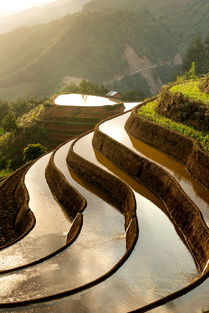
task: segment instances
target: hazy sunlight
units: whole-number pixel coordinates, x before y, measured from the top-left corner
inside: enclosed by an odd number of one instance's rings
[[[45,4],[50,2],[54,2],[55,0],[16,0],[8,0],[6,1],[0,1],[0,15],[5,15],[10,13],[11,12],[16,12],[24,10],[34,6],[41,6]]]

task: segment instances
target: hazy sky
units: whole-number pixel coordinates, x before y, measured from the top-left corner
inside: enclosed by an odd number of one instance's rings
[[[35,6],[40,6],[47,3],[55,1],[56,0],[0,0],[0,15],[6,15],[10,13],[21,11]]]

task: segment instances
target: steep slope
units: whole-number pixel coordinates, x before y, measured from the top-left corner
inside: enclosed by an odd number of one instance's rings
[[[182,63],[182,56],[188,43],[197,34],[205,36],[208,30],[209,14],[209,5],[207,0],[190,0],[182,2],[178,0],[168,1],[126,1],[100,1],[96,0],[86,4],[83,11],[47,24],[23,28],[0,36],[0,98],[14,98],[19,96],[40,95],[50,95],[66,81],[84,78],[120,88],[122,93],[125,85],[136,86],[144,92],[145,96],[157,93],[161,85],[173,79],[174,75]]]
[[[87,10],[99,10],[107,8],[112,8],[114,9],[119,8],[128,10],[129,9],[138,9],[145,8],[149,10],[156,18],[168,23],[169,27],[175,32],[178,32],[174,38],[175,42],[177,40],[182,44],[187,43],[189,38],[193,37],[195,33],[196,34],[203,34],[208,32],[209,10],[209,4],[207,0],[187,0],[183,1],[179,0],[157,0],[159,1],[151,0],[123,0],[119,1],[115,0],[92,0],[83,7]]]
[[[173,41],[173,34],[167,28],[163,22],[158,21],[147,11],[112,11],[88,12],[63,18],[58,21],[45,25],[39,25],[14,31],[0,36],[0,98],[27,96],[28,94],[49,95],[59,86],[66,77],[72,77],[85,78],[100,82],[110,82],[138,71],[142,77],[145,69],[144,80],[149,87],[149,80],[158,90],[161,84],[159,75],[153,71],[147,75],[145,71],[153,67],[167,65],[172,68],[182,61],[176,57],[179,50]]]

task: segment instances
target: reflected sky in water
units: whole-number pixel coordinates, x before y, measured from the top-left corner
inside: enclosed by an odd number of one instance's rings
[[[108,98],[95,96],[88,95],[72,94],[62,94],[64,95],[59,95],[55,100],[55,105],[71,106],[96,106],[114,105],[118,103]],[[141,102],[126,102],[128,103],[123,103],[125,110],[123,111],[127,111],[131,109],[140,103]]]
[[[56,105],[71,106],[97,106],[114,105],[118,103],[114,101],[109,99],[109,98],[94,96],[89,95],[71,94],[62,94],[64,95],[60,95],[55,99],[55,103]]]

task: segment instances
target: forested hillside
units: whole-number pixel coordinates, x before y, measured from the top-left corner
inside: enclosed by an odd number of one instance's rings
[[[49,96],[64,84],[84,78],[100,83],[104,83],[109,88],[116,88],[123,93],[136,88],[142,91],[146,96],[157,93],[161,85],[174,78],[182,63],[182,58],[188,44],[197,33],[206,35],[206,29],[209,22],[209,5],[207,0],[189,0],[182,2],[178,0],[141,1],[131,0],[94,0],[86,4],[82,12],[62,18],[44,25],[42,24],[30,27],[26,27],[0,36],[0,98],[15,98],[19,96]]]

